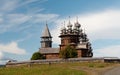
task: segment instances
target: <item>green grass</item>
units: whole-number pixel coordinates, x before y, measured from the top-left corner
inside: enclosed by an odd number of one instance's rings
[[[49,65],[47,64],[42,65],[38,64],[31,65],[31,67],[27,66],[27,65],[15,67],[12,67],[0,68],[0,75],[87,75],[90,73],[88,73],[84,70],[79,69],[82,67],[93,68],[104,68],[115,64],[107,63],[96,63],[88,62],[90,63],[86,62],[82,63],[84,62],[81,63],[68,63],[54,64]]]
[[[31,67],[25,66],[17,67],[13,67],[9,68],[11,67],[4,68],[0,68],[0,75],[87,75],[87,73],[86,72],[81,70],[77,70],[70,68],[70,65],[62,64],[53,64],[51,65],[32,65]]]

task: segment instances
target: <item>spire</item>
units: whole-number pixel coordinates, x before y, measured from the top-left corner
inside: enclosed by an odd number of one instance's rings
[[[65,26],[65,20],[64,22],[64,28]]]
[[[76,18],[76,23],[78,23],[78,15]]]
[[[61,30],[65,30],[66,29],[65,26],[65,20],[62,24],[61,22],[62,25]]]
[[[46,22],[46,26],[44,32],[43,31],[42,37],[48,37],[52,38],[52,37],[48,28],[47,21]]]
[[[69,17],[69,25],[70,23],[70,15]]]
[[[70,17],[69,15],[69,19],[68,26],[67,24],[68,29],[72,29],[72,25],[70,21]]]
[[[70,19],[70,15],[69,17],[69,20],[68,25],[71,25]]]
[[[76,27],[79,29],[81,26],[78,21],[78,17],[76,17],[76,21],[75,26]]]
[[[66,34],[66,31],[65,22],[64,20],[64,24],[62,25],[64,25],[61,30],[61,34]]]

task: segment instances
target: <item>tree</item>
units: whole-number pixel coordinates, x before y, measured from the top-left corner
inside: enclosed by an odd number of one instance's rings
[[[44,57],[40,52],[37,52],[33,53],[33,54],[31,58],[31,60],[34,60],[45,59],[45,55]]]
[[[65,47],[65,49],[60,51],[60,57],[65,59],[68,58],[73,58],[77,57],[77,50],[72,47],[69,45]]]

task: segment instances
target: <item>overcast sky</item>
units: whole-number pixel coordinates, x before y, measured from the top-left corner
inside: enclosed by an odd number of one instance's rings
[[[80,24],[87,34],[89,39],[92,44],[93,51],[94,53],[94,57],[103,57],[107,56],[114,57],[120,57],[120,0],[0,0],[0,59],[3,60],[9,59],[22,60],[29,60],[34,52],[38,51],[40,47],[40,37],[45,26],[46,20],[53,38],[53,47],[59,47],[60,41],[58,37],[60,33],[60,30],[63,25],[61,24],[65,21],[66,25],[68,22],[68,16],[72,16],[71,17],[70,19],[73,25],[76,20],[76,16],[77,16]]]

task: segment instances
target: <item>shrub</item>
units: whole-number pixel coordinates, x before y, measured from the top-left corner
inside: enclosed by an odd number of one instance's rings
[[[33,53],[33,54],[31,58],[31,60],[34,60],[45,59],[45,55],[44,57],[40,52],[37,52]]]
[[[68,58],[73,58],[77,57],[77,50],[73,48],[69,45],[68,46],[67,45],[65,49],[60,51],[60,57],[65,59]]]

